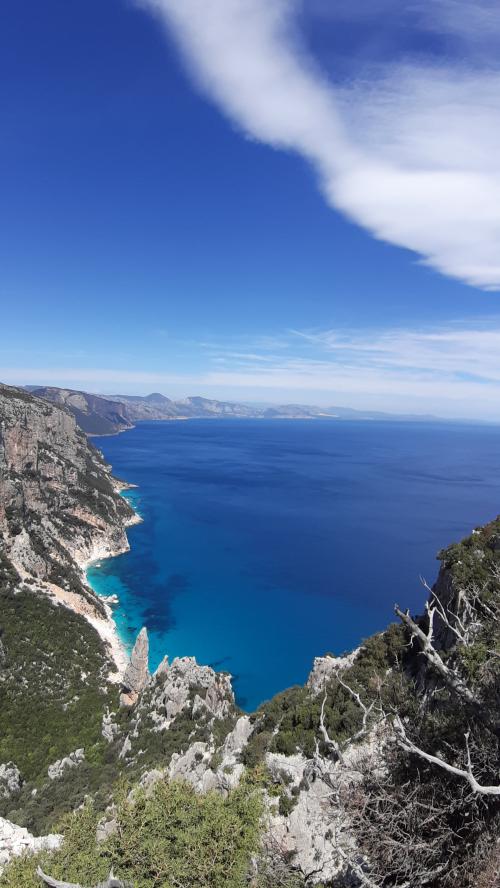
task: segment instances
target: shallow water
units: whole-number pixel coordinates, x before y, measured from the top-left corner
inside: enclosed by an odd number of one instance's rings
[[[199,661],[232,672],[239,704],[251,710],[278,691],[305,680],[314,656],[330,651],[341,653],[390,622],[394,601],[420,611],[425,597],[418,576],[433,580],[437,572],[436,551],[498,514],[500,503],[500,427],[380,422],[204,420],[184,422],[145,423],[117,437],[94,439],[119,476],[139,486],[127,494],[145,520],[128,531],[132,551],[88,570],[90,583],[100,594],[118,593],[121,602],[115,613],[121,636],[129,645],[144,623],[150,632],[152,668],[167,653],[172,656],[195,655]]]

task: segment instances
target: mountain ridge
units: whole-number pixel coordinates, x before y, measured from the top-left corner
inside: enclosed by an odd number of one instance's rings
[[[425,414],[396,414],[342,407],[320,407],[312,405],[288,404],[272,406],[254,406],[250,404],[192,396],[176,400],[156,392],[145,396],[133,395],[101,395],[68,388],[25,386],[33,395],[66,407],[73,413],[78,424],[89,436],[116,434],[132,428],[136,422],[224,418],[249,419],[303,419],[321,421],[368,421],[447,422],[448,420]]]

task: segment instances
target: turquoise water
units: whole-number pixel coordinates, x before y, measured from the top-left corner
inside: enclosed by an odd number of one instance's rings
[[[118,594],[121,602],[115,613],[120,635],[129,646],[143,624],[150,631],[152,668],[164,656],[195,655],[199,661],[232,672],[239,704],[249,709],[286,687],[304,681],[315,655],[348,650],[391,621],[394,602],[420,611],[425,597],[418,576],[433,580],[437,571],[436,551],[498,514],[500,501],[500,428],[491,426],[362,422],[204,420],[184,422],[145,423],[117,437],[94,439],[118,476],[139,486],[126,494],[145,520],[128,531],[132,551],[88,570],[89,581],[99,594]]]

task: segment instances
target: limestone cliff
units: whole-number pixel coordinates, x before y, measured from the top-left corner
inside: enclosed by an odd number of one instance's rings
[[[18,389],[0,385],[0,530],[3,551],[22,577],[29,576],[84,598],[102,613],[102,606],[85,584],[82,569],[89,561],[128,550],[125,528],[136,520],[133,511],[120,492],[125,486],[112,477],[100,453],[91,446],[70,412]]]

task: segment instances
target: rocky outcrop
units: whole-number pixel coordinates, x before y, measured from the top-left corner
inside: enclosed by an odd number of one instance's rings
[[[169,666],[167,657],[160,665],[150,683],[148,704],[150,715],[155,723],[156,730],[167,730],[174,718],[190,704],[193,717],[198,717],[202,714],[211,718],[221,719],[226,717],[234,706],[234,695],[229,674],[215,672],[211,667],[198,665],[194,657],[175,658]]]
[[[175,658],[170,665],[166,657],[138,695],[127,723],[127,734],[119,737],[119,757],[127,763],[135,762],[139,764],[144,760],[144,751],[149,746],[164,747],[170,751],[162,764],[161,772],[167,771],[172,757],[176,754],[182,756],[196,743],[203,741],[207,751],[206,770],[211,756],[222,744],[236,719],[236,710],[230,675],[216,672],[210,667],[198,665],[194,657]],[[170,732],[175,724],[174,740],[157,738],[156,735]],[[128,695],[124,702],[129,705],[132,701]],[[160,764],[157,759],[153,766]],[[142,671],[142,681],[145,675]]]
[[[122,681],[123,690],[120,699],[121,705],[135,705],[139,695],[145,687],[150,677],[149,668],[149,642],[147,630],[144,626],[138,636],[131,654],[130,660],[124,674]]]
[[[22,783],[20,771],[13,762],[9,762],[0,765],[0,799],[6,799],[18,793],[21,789]]]
[[[56,780],[61,778],[67,769],[76,767],[84,761],[85,757],[84,748],[79,748],[62,759],[58,760],[49,766],[47,773],[50,780]]]
[[[62,836],[55,834],[39,837],[35,837],[24,828],[18,826],[3,818],[0,818],[0,873],[11,857],[21,855],[27,853],[36,853],[42,850],[54,850],[59,847],[62,841]]]
[[[197,742],[193,744],[183,753],[177,753],[172,756],[168,772],[168,778],[185,780],[192,784],[197,791],[204,792],[213,789],[226,793],[238,785],[245,770],[244,766],[240,761],[240,757],[253,731],[253,726],[248,716],[242,716],[237,720],[233,729],[226,737],[221,748],[217,750],[212,738],[209,743]]]
[[[288,793],[293,789],[297,794],[295,803],[291,812],[286,816],[280,815],[275,797],[268,796],[268,806],[270,813],[269,824],[265,840],[270,846],[276,844],[293,860],[294,867],[307,879],[311,879],[312,884],[327,882],[337,877],[344,867],[343,861],[339,857],[332,842],[332,829],[335,819],[335,812],[332,808],[331,799],[332,790],[321,778],[319,773],[314,775],[314,780],[309,773],[311,762],[299,754],[292,756],[283,756],[275,754],[267,754],[267,764],[277,783],[283,780],[286,774]],[[345,824],[337,823],[336,827],[345,828]]]
[[[119,732],[118,726],[114,720],[111,712],[107,708],[103,715],[101,732],[102,736],[108,743],[112,743]]]
[[[353,664],[359,652],[359,648],[344,656],[336,657],[329,655],[314,658],[313,668],[309,674],[306,686],[311,690],[313,694],[318,694],[322,692],[335,673],[350,668]]]

